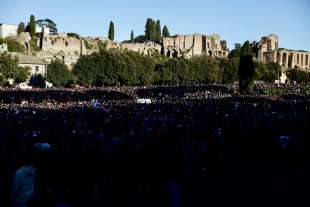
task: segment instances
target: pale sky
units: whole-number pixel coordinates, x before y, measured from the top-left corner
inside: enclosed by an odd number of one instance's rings
[[[167,24],[171,34],[191,34],[195,33],[210,34],[216,33],[220,35],[222,39],[227,40],[229,47],[233,48],[234,43],[242,43],[247,40],[259,40],[262,36],[274,33],[279,36],[279,47],[298,50],[297,49],[310,51],[310,0],[189,0],[159,0],[155,1],[139,0],[122,1],[120,0],[90,0],[86,1],[72,0],[0,0],[0,22],[4,23],[17,24],[22,21],[27,23],[31,14],[35,15],[36,19],[49,18],[56,22],[59,32],[76,32],[83,36],[107,36],[109,23],[113,19],[115,26],[115,39],[118,41],[129,39],[131,30],[134,30],[135,35],[144,34],[144,27],[147,18],[160,19],[162,27]]]

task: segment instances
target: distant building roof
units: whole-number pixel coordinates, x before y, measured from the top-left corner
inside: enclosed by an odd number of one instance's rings
[[[19,58],[19,63],[22,64],[34,64],[45,65],[45,64],[42,60],[35,56],[25,55],[20,55],[16,56]]]

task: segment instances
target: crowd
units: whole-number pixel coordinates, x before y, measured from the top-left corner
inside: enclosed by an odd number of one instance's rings
[[[117,94],[110,89],[97,89],[76,91],[64,90],[48,90],[32,92],[11,91],[1,91],[0,120],[0,206],[8,206],[16,201],[22,188],[16,188],[21,172],[26,173],[33,186],[32,198],[27,200],[28,206],[218,206],[237,205],[245,206],[280,205],[302,206],[306,203],[309,183],[309,149],[310,103],[309,96],[304,98],[255,95],[243,96],[235,94],[230,86],[189,86],[180,88],[168,87],[135,87],[117,90]],[[133,100],[137,97],[152,98],[152,104],[138,104]],[[221,94],[216,96],[206,94]]]

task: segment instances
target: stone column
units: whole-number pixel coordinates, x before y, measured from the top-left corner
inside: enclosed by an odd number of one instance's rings
[[[277,52],[275,50],[273,53],[273,61],[271,61],[276,63],[277,61],[276,57],[277,59]]]

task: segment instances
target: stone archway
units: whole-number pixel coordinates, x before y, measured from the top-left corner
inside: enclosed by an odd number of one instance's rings
[[[208,51],[209,56],[212,58],[213,56],[212,51]]]
[[[222,52],[220,50],[218,53],[218,57],[222,57]]]
[[[178,54],[176,50],[174,48],[172,51],[172,56],[173,58],[177,58],[178,56]]]
[[[167,57],[170,57],[171,55],[171,53],[169,49],[167,52]]]
[[[293,63],[293,53],[291,53],[289,54],[288,63],[288,67],[292,67]]]
[[[283,66],[287,66],[287,57],[288,57],[286,53],[283,53],[282,60],[282,64]]]
[[[281,65],[281,55],[278,51],[276,58],[276,62]]]
[[[304,58],[302,57],[304,57],[302,53],[301,56],[301,64],[299,65],[303,66],[304,60]]]
[[[297,54],[297,65],[299,65],[299,54]]]
[[[306,66],[309,66],[309,55],[307,54],[305,58],[305,62]]]

